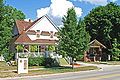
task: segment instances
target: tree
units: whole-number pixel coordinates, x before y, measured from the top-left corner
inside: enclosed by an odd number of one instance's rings
[[[88,48],[88,44],[90,39],[89,35],[85,30],[85,26],[84,21],[83,23],[80,19],[78,23],[77,18],[74,8],[70,8],[72,9],[68,9],[67,14],[67,15],[63,17],[63,21],[64,27],[60,29],[59,37],[59,41],[58,48],[60,52],[61,53],[65,56],[69,56],[72,57],[72,66],[74,69],[74,58],[75,58],[79,55],[83,54],[84,51]]]
[[[0,22],[1,22],[3,15],[3,0],[0,0]]]
[[[120,6],[116,4],[111,2],[112,3],[110,3],[105,6],[100,6],[93,9],[90,12],[87,16],[86,15],[84,19],[86,26],[88,32],[89,30],[89,34],[90,34],[92,38],[90,39],[94,40],[92,39],[97,39],[104,44],[107,48],[111,49],[112,47],[113,40],[115,37],[118,41],[119,44],[120,42]]]
[[[0,10],[2,10],[2,14],[1,12],[0,16],[2,16],[2,18],[0,18],[1,19],[0,22],[0,54],[9,53],[9,44],[12,37],[13,36],[12,33],[13,26],[15,25],[15,20],[18,19],[25,19],[25,15],[20,11],[15,8],[14,8],[10,6],[6,6],[2,3],[4,2],[1,2],[0,5],[1,6],[3,7],[0,7]]]
[[[113,48],[111,49],[110,49],[112,53],[112,60],[116,60],[114,61],[118,60],[116,61],[120,60],[120,42],[119,44],[116,38],[113,40],[113,45],[112,43]]]

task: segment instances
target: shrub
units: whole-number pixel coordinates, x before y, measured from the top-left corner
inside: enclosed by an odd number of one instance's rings
[[[8,62],[12,60],[14,60],[15,57],[15,53],[13,52],[7,52],[3,54],[5,61]]]
[[[29,59],[28,64],[30,66],[40,66],[51,67],[55,67],[59,66],[59,64],[56,59],[50,58],[51,57],[46,58],[42,57],[29,57],[28,61]]]
[[[29,60],[28,63],[29,66],[43,66],[45,62],[45,58],[43,57],[29,57],[28,60]]]
[[[78,55],[76,58],[77,61],[79,61],[83,60],[84,55]]]
[[[44,63],[45,67],[58,67],[59,65],[59,64],[56,59],[51,58],[49,57],[50,58],[45,58],[45,65]]]

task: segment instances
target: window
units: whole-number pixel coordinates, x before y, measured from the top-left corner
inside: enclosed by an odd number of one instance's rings
[[[40,30],[37,30],[37,32],[40,32]]]

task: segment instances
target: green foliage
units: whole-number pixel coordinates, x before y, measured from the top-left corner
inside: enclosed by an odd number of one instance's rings
[[[103,43],[106,47],[110,49],[111,47],[112,49],[112,45],[111,45],[113,41],[112,40],[113,38],[117,38],[119,44],[120,42],[120,26],[119,28],[120,24],[120,6],[116,4],[111,2],[112,3],[110,3],[105,6],[100,6],[93,9],[92,10],[84,19],[87,29],[87,31],[89,31],[90,36],[91,34],[92,40],[96,39]]]
[[[45,62],[45,58],[43,57],[29,57],[28,60],[28,65],[31,66],[43,66]]]
[[[0,48],[0,53],[2,54],[7,53],[9,52],[4,52],[4,49],[7,48],[8,49],[9,48],[9,44],[12,37],[13,36],[12,33],[13,26],[15,25],[15,20],[18,19],[24,19],[25,17],[25,15],[20,11],[15,8],[14,8],[10,6],[6,6],[4,5],[2,0],[0,2],[0,6],[3,6],[1,7],[0,8],[0,45],[1,43]],[[5,50],[8,51],[10,50]]]
[[[30,51],[33,52],[37,52],[37,48],[38,50],[37,45],[30,45]]]
[[[49,45],[48,47],[48,51],[55,51],[55,46],[53,45]]]
[[[28,63],[29,66],[40,66],[51,67],[55,67],[59,66],[58,62],[56,61],[57,60],[49,57],[48,58],[42,57],[29,57],[28,60],[29,60]]]
[[[120,61],[120,45],[117,40],[116,38],[115,38],[112,45],[113,47],[111,50],[112,56],[112,60],[118,61],[119,59]]]
[[[24,45],[17,45],[16,48],[18,52],[23,52],[24,47],[22,46]]]
[[[79,55],[76,57],[76,61],[80,61],[83,60],[84,55]]]
[[[59,65],[60,64],[56,61],[57,60],[49,57],[47,58],[45,58],[45,65],[44,63],[45,67],[58,67]]]
[[[70,8],[72,9],[68,9],[67,16],[64,16],[63,21],[64,26],[65,27],[61,28],[59,35],[59,43],[58,47],[59,53],[63,53],[62,55],[66,56],[65,55],[72,57],[72,59],[76,58],[78,55],[83,54],[84,51],[88,49],[89,45],[88,47],[89,40],[90,42],[90,37],[88,33],[86,32],[85,27],[85,23],[82,21],[80,19],[78,23],[77,18],[74,8]]]
[[[14,60],[15,54],[15,53],[7,51],[5,51],[5,53],[3,55],[6,62],[8,62],[12,60]],[[7,49],[6,48],[6,50],[7,50]]]

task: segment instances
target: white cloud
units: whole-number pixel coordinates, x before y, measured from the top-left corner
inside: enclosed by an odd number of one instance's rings
[[[117,0],[110,0],[110,2],[115,2],[119,0]]]
[[[96,5],[105,5],[109,2],[106,0],[79,0],[82,1],[86,2]]]
[[[23,20],[28,22],[30,22],[28,21],[32,22],[34,21],[29,18],[26,19]]]
[[[107,0],[73,0],[76,1],[85,2],[90,3],[96,5],[106,5],[108,3]]]
[[[115,2],[119,0],[72,0],[75,1],[84,2],[96,5],[105,5],[109,2]]]
[[[45,7],[47,8],[42,8],[39,10],[37,10],[37,16],[38,18],[48,13],[49,13],[50,9],[49,7]]]
[[[72,2],[71,2],[67,0],[51,0],[51,3],[49,7],[42,8],[37,10],[37,16],[38,18],[46,14],[48,14],[52,19],[52,21],[53,19],[56,24],[57,22],[57,25],[61,25],[62,22],[61,21],[63,16],[67,14],[66,13],[68,9],[69,8],[70,8],[74,7],[77,15],[79,18],[82,14],[82,9],[78,7],[75,7]]]

